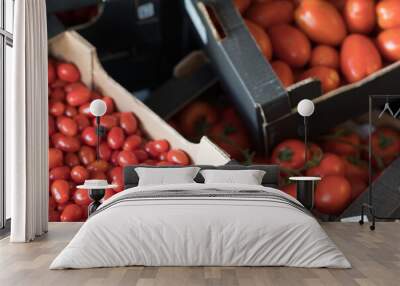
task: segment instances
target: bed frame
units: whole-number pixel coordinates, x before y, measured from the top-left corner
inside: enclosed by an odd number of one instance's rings
[[[235,165],[225,165],[221,166],[203,165],[195,165],[203,169],[208,169],[231,170],[245,170],[254,169],[267,171],[263,178],[262,183],[263,186],[277,188],[279,182],[280,170],[278,165],[253,165],[249,166]],[[135,168],[139,167],[154,168],[182,168],[179,166],[151,166],[134,165],[130,166],[124,167],[123,173],[124,179],[124,189],[135,187],[138,185],[139,178],[137,172],[136,174]],[[204,179],[200,173],[195,177],[195,181],[199,183],[203,183]]]

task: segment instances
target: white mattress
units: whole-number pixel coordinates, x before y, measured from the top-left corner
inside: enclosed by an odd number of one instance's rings
[[[100,207],[100,211],[87,221],[68,245],[51,264],[50,269],[108,267],[135,265],[156,266],[279,266],[349,268],[350,264],[344,256],[312,216],[298,208],[278,200],[267,200],[260,198],[232,197],[194,197],[148,198],[128,200],[120,200],[124,197],[146,191],[187,190],[208,192],[204,189],[223,191],[253,190],[264,191],[292,202],[299,203],[281,191],[260,186],[208,184],[186,184],[144,187],[136,187],[117,194]]]

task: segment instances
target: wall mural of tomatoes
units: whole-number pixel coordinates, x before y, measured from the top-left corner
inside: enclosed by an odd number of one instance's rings
[[[300,0],[278,0],[260,1],[234,1],[250,32],[266,59],[270,61],[275,72],[285,87],[307,78],[318,78],[322,84],[323,93],[334,90],[343,85],[356,82],[377,71],[389,63],[400,60],[400,3],[396,0]]]
[[[49,186],[49,221],[84,221],[87,217],[87,208],[91,201],[87,190],[77,189],[76,185],[83,184],[86,179],[104,179],[120,187],[113,189],[107,189],[104,201],[123,189],[122,167],[134,164],[166,166],[171,165],[190,165],[190,158],[183,150],[172,149],[168,141],[163,139],[157,140],[151,140],[146,137],[135,114],[131,112],[118,112],[112,99],[88,88],[80,80],[80,72],[74,64],[64,62],[49,58],[48,71],[49,95]],[[105,101],[107,106],[107,114],[101,118],[100,124],[108,131],[100,144],[98,160],[95,148],[97,140],[95,129],[96,123],[89,111],[90,102],[95,99],[101,99]]]

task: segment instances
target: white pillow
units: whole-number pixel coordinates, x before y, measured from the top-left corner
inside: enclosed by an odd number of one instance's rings
[[[200,169],[199,167],[170,168],[150,168],[138,167],[134,169],[138,175],[139,179],[138,185],[141,186],[155,185],[174,184],[195,183],[194,179],[198,173]]]
[[[264,176],[266,172],[261,170],[223,170],[207,169],[200,172],[204,178],[206,184],[215,183],[229,183],[240,184],[257,185],[261,185]]]

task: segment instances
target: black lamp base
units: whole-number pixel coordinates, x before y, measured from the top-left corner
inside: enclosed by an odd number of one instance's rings
[[[90,191],[89,189],[89,194],[90,198],[94,201],[89,205],[88,210],[88,216],[89,216],[94,213],[101,204],[100,200],[104,197],[105,193],[105,189],[91,189]]]

